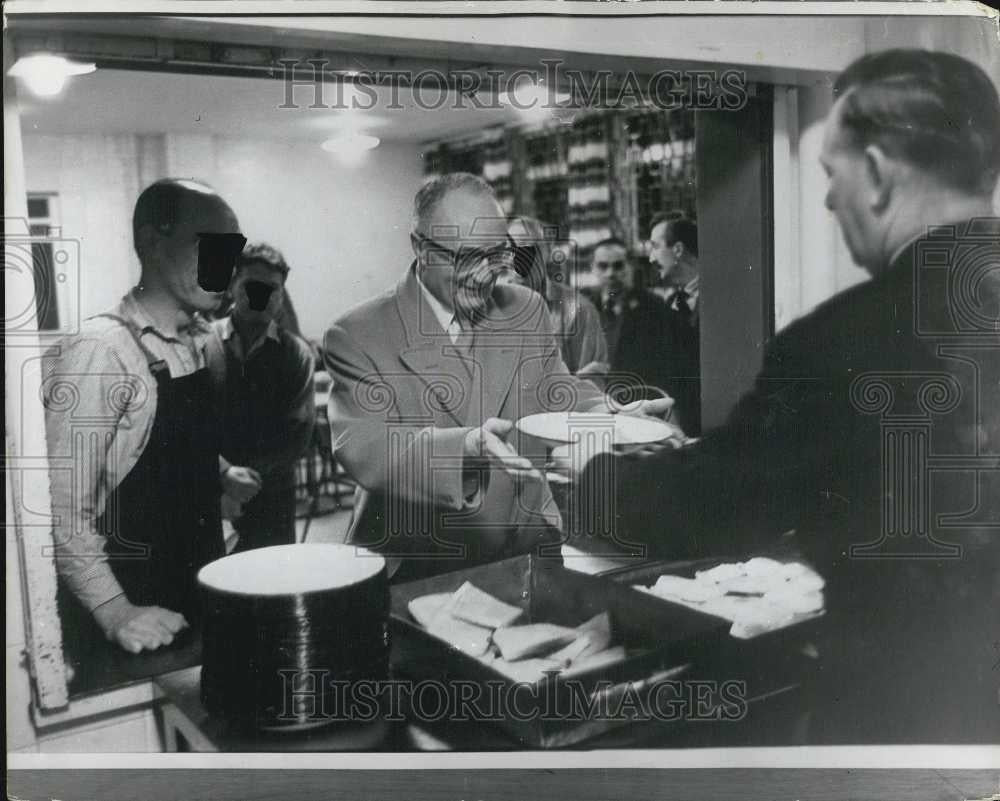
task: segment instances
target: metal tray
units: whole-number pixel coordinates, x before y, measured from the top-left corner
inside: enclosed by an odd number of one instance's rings
[[[569,746],[629,722],[615,717],[560,715],[582,691],[609,704],[622,694],[647,692],[657,678],[666,678],[717,650],[730,625],[725,620],[664,602],[606,578],[581,574],[526,555],[391,587],[391,623],[399,655],[394,667],[395,677],[434,681],[467,680],[501,690],[508,702],[505,709],[516,708],[518,715],[502,714],[491,720],[517,741],[511,747],[553,748]],[[519,685],[484,663],[432,636],[411,618],[406,606],[410,600],[427,594],[454,591],[468,580],[487,593],[525,610],[524,622],[548,622],[573,627],[606,610],[610,614],[613,645],[625,645],[626,660],[574,676],[570,683],[557,676],[548,676],[536,685]]]
[[[823,615],[817,615],[749,639],[739,639],[729,635],[730,622],[719,618],[713,618],[723,623],[724,635],[720,637],[717,649],[707,654],[699,666],[699,677],[717,680],[736,678],[747,683],[747,698],[752,700],[796,688],[819,670],[820,655],[815,644],[822,641]],[[746,561],[755,556],[764,556],[784,563],[796,561],[809,564],[794,546],[784,543],[771,549],[727,558],[717,557],[683,561],[663,560],[614,568],[599,574],[605,579],[631,587],[636,584],[652,585],[659,576],[667,574],[693,578],[697,571],[709,569],[723,563]],[[672,608],[678,606],[665,599],[650,595],[656,602]]]

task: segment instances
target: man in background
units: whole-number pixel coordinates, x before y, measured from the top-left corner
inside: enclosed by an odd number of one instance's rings
[[[205,352],[210,330],[204,317],[218,305],[244,240],[232,209],[213,189],[196,181],[165,179],[148,186],[137,199],[133,217],[133,239],[141,267],[140,281],[113,310],[84,321],[78,334],[62,342],[46,361],[43,387],[50,458],[74,458],[75,468],[51,470],[51,492],[64,640],[71,658],[82,656],[101,634],[132,653],[167,645],[186,627],[199,608],[196,574],[200,567],[224,553],[219,507],[221,484],[234,496],[246,501],[258,490],[254,478],[241,466],[221,465]]]
[[[664,368],[669,375],[665,387],[677,402],[677,414],[687,434],[697,436],[701,430],[700,353],[699,326],[699,274],[697,225],[676,211],[653,218],[649,242],[649,260],[657,269],[660,283],[665,288],[669,337],[669,345],[665,349],[669,366]]]
[[[537,292],[546,299],[552,328],[559,342],[564,363],[572,374],[593,377],[605,375],[609,370],[607,348],[599,314],[593,304],[574,289],[571,283],[572,266],[564,243],[556,240],[557,229],[534,218],[526,217],[515,217],[510,220],[509,233],[514,245],[514,260],[510,279]]]
[[[233,513],[233,526],[239,536],[234,552],[270,545],[295,543],[295,466],[312,438],[316,415],[313,382],[314,359],[307,342],[276,323],[285,300],[284,288],[289,269],[281,253],[267,244],[253,244],[241,254],[230,289],[232,300],[232,315],[213,323],[216,336],[207,352],[219,403],[222,438],[221,455],[228,461],[249,467],[260,480],[260,491],[244,504],[230,495],[224,499]]]
[[[607,387],[609,394],[629,400],[644,384],[665,390],[669,376],[668,367],[669,324],[666,308],[662,300],[650,291],[636,287],[632,266],[629,262],[625,243],[616,238],[609,238],[597,243],[593,250],[591,267],[594,285],[583,291],[599,311],[608,348],[610,367]]]

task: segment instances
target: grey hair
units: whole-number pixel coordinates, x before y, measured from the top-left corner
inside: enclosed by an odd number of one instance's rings
[[[495,194],[490,184],[480,177],[466,172],[456,172],[441,175],[426,182],[415,194],[412,221],[412,230],[428,234],[427,226],[434,211],[443,198],[450,192],[461,190],[490,197],[495,200]]]

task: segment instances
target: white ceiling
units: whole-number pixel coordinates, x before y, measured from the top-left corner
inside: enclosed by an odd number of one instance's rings
[[[309,109],[314,100],[313,85],[295,87],[293,100],[300,108],[279,108],[285,101],[285,86],[279,79],[226,77],[101,69],[91,74],[72,78],[60,96],[50,99],[36,98],[20,85],[22,129],[25,134],[102,133],[196,133],[282,140],[322,141],[338,129],[359,122],[362,128],[386,141],[416,142],[465,135],[492,125],[517,121],[517,113],[509,109],[457,108],[452,95],[441,105],[437,89],[429,86],[424,95],[426,104],[442,106],[436,109],[423,109],[416,106],[411,90],[399,88],[397,109],[392,109],[389,88],[373,88],[380,95],[372,110],[349,112],[339,108]],[[324,84],[322,102],[327,106],[348,105],[338,99],[336,85]],[[370,96],[359,95],[360,103],[371,104]]]

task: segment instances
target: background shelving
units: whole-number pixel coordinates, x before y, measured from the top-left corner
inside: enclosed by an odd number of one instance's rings
[[[679,210],[696,219],[696,194],[694,112],[687,110],[636,109],[624,111],[597,111],[577,116],[571,125],[550,124],[532,127],[514,126],[484,130],[481,135],[456,142],[429,142],[424,154],[427,177],[461,169],[482,176],[493,186],[506,213],[533,216],[558,227],[561,235],[570,238],[576,246],[578,269],[589,263],[591,247],[602,238],[613,235],[624,240],[633,256],[641,255],[652,218],[660,212]]]

